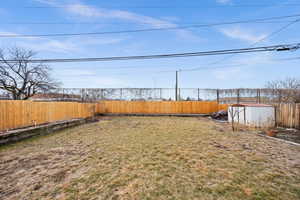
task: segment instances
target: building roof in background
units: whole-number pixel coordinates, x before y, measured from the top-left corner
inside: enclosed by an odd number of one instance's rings
[[[79,95],[69,94],[53,93],[50,93],[46,94],[36,94],[29,99],[35,100],[40,99],[71,99],[69,98],[75,99],[79,99],[82,97]]]

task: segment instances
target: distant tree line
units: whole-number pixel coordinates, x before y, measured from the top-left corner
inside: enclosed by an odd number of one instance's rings
[[[280,102],[291,103],[300,103],[300,78],[295,78],[289,77],[282,80],[275,80],[267,82],[266,87],[270,89],[279,96],[280,100]]]

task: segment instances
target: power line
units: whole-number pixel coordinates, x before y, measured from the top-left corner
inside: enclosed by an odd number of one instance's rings
[[[107,22],[4,22],[2,23],[0,22],[1,25],[126,25],[135,23],[133,22],[119,22],[121,23],[115,22],[111,23]],[[286,21],[288,20],[282,21],[255,21],[243,22],[239,23],[240,24],[244,23],[263,24],[271,24],[282,23],[293,22],[291,21]],[[199,22],[190,22],[186,21],[188,22],[180,22],[180,25],[199,25]],[[158,25],[169,25],[170,23],[171,22],[167,22],[163,23],[158,23]],[[149,23],[138,23],[140,24],[149,25]],[[209,25],[209,23],[202,23],[205,25]],[[236,24],[238,24],[238,23],[237,21]]]
[[[211,67],[204,66],[200,67],[196,67],[199,69],[196,71],[201,70],[209,70],[222,69],[233,68],[248,67],[252,65],[250,64],[232,64],[230,65],[219,66]],[[142,71],[148,74],[152,74],[161,75],[164,73],[171,73],[173,74],[176,70],[166,70],[162,71]],[[286,58],[270,60],[273,62],[281,62],[293,60],[300,60],[300,57],[293,57],[289,58]],[[118,76],[125,76],[132,75],[132,73],[119,73],[117,74],[111,74],[109,75]],[[185,72],[194,71],[196,70],[180,70],[180,72]],[[263,64],[261,63],[256,63],[259,64]],[[116,69],[118,68],[113,68]],[[129,68],[128,66],[127,68]],[[120,68],[121,70],[121,67]]]
[[[271,7],[275,5],[273,4],[238,4],[218,5],[200,5],[198,4],[188,5],[184,4],[186,5],[177,5],[179,6],[171,5],[150,5],[146,6],[130,5],[125,6],[115,5],[97,5],[100,7],[110,9],[126,9],[130,8],[135,9],[162,9],[162,8],[166,9],[170,8],[171,9],[181,8],[179,9],[186,8],[258,8]],[[13,8],[32,9],[39,9],[60,8],[68,8],[72,5],[57,5],[55,6],[29,6],[15,7]],[[291,7],[300,6],[300,4],[296,3],[292,3],[288,4],[282,4],[277,6],[284,7]],[[82,8],[86,7],[87,6],[81,5]],[[5,7],[8,8],[10,7]]]
[[[283,26],[269,34],[261,39],[257,41],[251,45],[250,44],[250,48],[267,39],[281,32],[292,25],[300,21],[300,19],[298,19],[296,20],[291,22]],[[209,65],[214,65],[224,61],[225,60],[229,59],[235,56],[236,55],[231,55],[229,56],[224,58],[218,61],[212,63]],[[197,71],[197,68],[194,68],[192,69],[189,70],[196,71]]]
[[[209,67],[200,67],[193,69],[191,69],[183,70],[183,72],[195,71],[202,70],[220,69],[227,68],[240,67],[249,66],[252,64],[234,64],[232,65],[223,66]],[[273,62],[292,61],[290,60],[300,60],[300,57],[293,57],[291,58],[286,58],[278,59],[270,60]]]
[[[131,56],[109,57],[87,58],[70,58],[48,59],[35,59],[26,61],[26,62],[31,63],[54,63],[77,62],[92,62],[111,61],[134,60],[157,59],[167,58],[182,57],[191,57],[210,56],[217,55],[236,54],[249,53],[260,52],[283,51],[287,51],[296,50],[300,48],[300,43],[295,43],[297,44],[283,44],[279,45],[267,46],[251,48],[243,48],[237,49],[221,50],[209,51],[195,52],[183,53],[165,54],[151,55]],[[9,63],[22,62],[25,62],[21,60],[13,59],[11,60],[4,60]],[[1,61],[0,62],[5,62]]]
[[[140,66],[114,66],[107,68],[104,66],[99,66],[101,70],[111,70],[136,69],[143,69],[143,70],[147,68],[170,68],[170,66],[163,65],[165,66],[148,66],[144,67]],[[179,70],[185,72],[191,71],[206,70],[222,68],[241,67],[249,64],[237,63],[233,63],[229,65],[228,65],[212,67],[204,66],[198,67],[196,68],[199,70],[192,70],[197,67],[195,67],[191,68],[192,69],[182,70],[183,69]],[[290,61],[300,60],[300,57],[289,57],[285,58],[275,59],[268,60],[271,62],[275,62]],[[151,72],[162,73],[174,73],[174,70],[164,70],[160,71],[153,71]],[[73,69],[73,67],[70,67],[70,69]],[[256,64],[260,64],[262,63],[258,63]],[[205,65],[204,63],[203,65]],[[103,68],[104,67],[106,68]]]
[[[257,41],[250,46],[250,48],[255,45],[275,35],[279,33],[293,24],[298,22],[300,19],[296,19],[298,20],[293,21],[271,33],[263,38]],[[200,71],[198,70],[208,69],[212,69],[227,68],[231,68],[232,66],[227,66],[223,67],[196,67],[188,69],[181,70],[181,72]],[[227,59],[234,57],[237,54],[233,54],[220,60],[213,63],[207,64],[210,65],[214,65],[219,63]],[[300,59],[300,57],[293,57],[295,58],[290,58],[278,59],[284,61],[292,60],[296,60]],[[165,73],[174,72],[174,70],[172,71],[160,71],[156,73]],[[242,65],[235,65],[232,67],[239,67]]]
[[[210,67],[205,66],[199,67],[195,67],[198,69],[196,70],[180,70],[180,72],[186,72],[202,70],[213,70],[220,69],[235,68],[248,67],[252,65],[250,64],[233,64],[229,65],[220,66]],[[166,70],[162,71],[146,71],[147,74],[155,74],[160,75],[163,73],[172,73],[172,74],[176,71],[172,70]],[[290,58],[286,58],[270,60],[273,62],[281,62],[293,60],[300,60],[300,57],[292,57]],[[123,76],[132,75],[132,73],[119,73],[117,74],[111,74],[114,75],[119,76]],[[260,64],[262,63],[258,63],[256,64]],[[143,72],[145,72],[144,70]]]
[[[77,36],[90,35],[88,36],[96,35],[117,34],[130,33],[149,32],[156,31],[173,30],[184,29],[197,28],[210,27],[224,25],[240,24],[243,23],[258,22],[272,20],[289,18],[300,17],[299,13],[298,15],[292,15],[277,17],[264,18],[248,20],[229,22],[224,22],[208,24],[202,24],[187,26],[177,26],[174,24],[170,24],[167,26],[174,26],[172,27],[159,28],[139,29],[132,30],[114,31],[99,32],[79,33],[66,33],[46,34],[1,34],[0,37],[2,38],[6,38],[10,37],[14,38],[27,37],[52,37],[73,36]]]

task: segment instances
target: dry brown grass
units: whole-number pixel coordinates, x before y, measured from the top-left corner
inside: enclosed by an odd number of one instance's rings
[[[300,147],[294,146],[265,138],[249,132],[238,132],[232,133],[229,126],[213,122],[206,119],[169,117],[117,117],[103,120],[98,123],[90,124],[62,131],[52,135],[37,138],[0,148],[0,199],[282,199],[287,200],[300,199]]]

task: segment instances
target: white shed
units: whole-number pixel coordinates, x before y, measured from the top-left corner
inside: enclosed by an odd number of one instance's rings
[[[235,104],[228,107],[228,119],[231,123],[233,119],[235,123],[243,124],[248,126],[259,127],[274,127],[275,125],[275,107],[271,105],[263,104]]]

